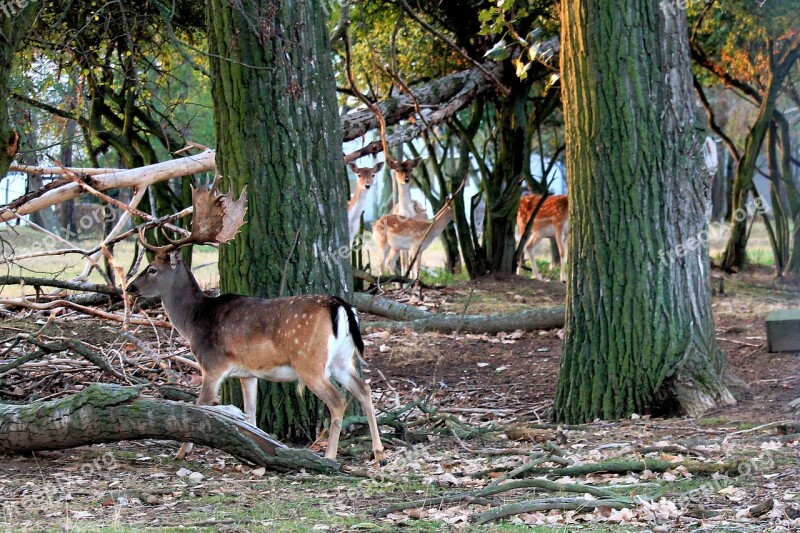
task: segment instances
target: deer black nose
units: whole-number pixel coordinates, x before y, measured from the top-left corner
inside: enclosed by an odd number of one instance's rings
[[[410,178],[406,178],[405,181],[405,183],[409,183],[410,182]]]
[[[127,288],[127,292],[130,294],[136,294],[140,291],[139,290],[135,285],[131,285]]]
[[[368,189],[366,190],[370,189],[370,185],[365,185],[365,189]]]

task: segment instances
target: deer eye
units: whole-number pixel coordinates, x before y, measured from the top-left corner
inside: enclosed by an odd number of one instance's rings
[[[157,268],[156,268],[152,266],[148,267],[146,272],[150,275],[154,275],[158,273],[158,272]]]

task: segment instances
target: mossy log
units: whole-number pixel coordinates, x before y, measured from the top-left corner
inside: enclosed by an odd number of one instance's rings
[[[563,327],[565,320],[565,308],[560,306],[532,309],[517,312],[479,315],[443,314],[426,312],[413,306],[396,302],[382,297],[356,293],[353,297],[353,303],[360,311],[388,318],[397,322],[385,322],[365,324],[394,330],[398,329],[429,330],[449,333],[455,331],[475,333],[495,333],[503,331],[551,329]]]
[[[15,454],[32,451],[64,449],[85,445],[129,440],[156,439],[187,441],[221,450],[251,464],[281,471],[305,470],[320,472],[338,471],[338,463],[320,457],[309,450],[289,448],[262,431],[245,423],[240,411],[230,406],[213,406],[201,407],[185,403],[143,396],[141,387],[125,387],[107,384],[95,384],[74,395],[60,399],[21,405],[0,404],[0,454]]]

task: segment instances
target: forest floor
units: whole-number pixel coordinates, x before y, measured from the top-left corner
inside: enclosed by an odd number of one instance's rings
[[[367,327],[365,357],[377,407],[383,416],[396,416],[406,431],[384,429],[389,464],[381,470],[372,464],[366,435],[360,430],[344,438],[339,457],[346,471],[342,475],[278,474],[250,468],[224,453],[201,447],[190,461],[175,461],[178,443],[161,441],[128,442],[0,458],[0,530],[145,531],[256,531],[531,531],[696,531],[718,529],[738,531],[797,531],[800,527],[800,448],[797,439],[781,437],[780,432],[797,433],[791,401],[800,396],[800,354],[771,354],[766,351],[764,319],[771,310],[800,307],[800,282],[777,282],[766,267],[734,277],[714,272],[716,335],[734,373],[748,385],[737,394],[738,404],[697,418],[662,419],[636,415],[627,420],[561,427],[548,424],[561,356],[560,330],[487,335],[393,332]],[[395,293],[387,296],[435,311],[483,313],[556,305],[564,302],[564,285],[509,276],[493,276],[412,295]],[[26,401],[78,391],[100,375],[79,369],[30,379],[23,371],[0,376],[0,401]],[[113,324],[66,316],[47,326],[46,335],[75,336],[98,347],[114,365],[130,350]],[[544,477],[558,483],[588,485],[618,497],[626,505],[597,504],[580,487],[556,491],[528,487],[457,498],[466,492],[506,485],[503,476],[516,468],[521,481]],[[554,496],[579,505],[578,510],[530,509],[502,520],[476,525],[479,516],[504,504],[535,501],[554,507]],[[40,315],[0,321],[2,338],[40,329],[46,322]],[[166,353],[182,351],[180,340],[156,342],[144,327],[136,334],[151,338],[155,350]],[[198,375],[173,373],[179,385],[197,390]],[[403,510],[388,507],[426,498],[428,503]],[[449,503],[434,499],[441,496],[452,497]]]

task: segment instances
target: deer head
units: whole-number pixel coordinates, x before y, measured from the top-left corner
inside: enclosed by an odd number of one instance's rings
[[[142,230],[139,231],[139,239],[143,246],[155,254],[154,259],[146,268],[127,288],[130,293],[143,296],[159,296],[164,293],[164,288],[173,285],[188,269],[181,260],[180,248],[190,244],[221,244],[232,240],[244,222],[244,216],[246,212],[246,186],[237,200],[232,200],[229,195],[221,193],[217,186],[218,176],[212,184],[211,189],[193,188],[192,193],[194,207],[191,233],[188,237],[175,241],[168,238],[169,244],[162,246],[153,246],[147,242]]]
[[[413,169],[417,167],[421,161],[419,157],[412,160],[400,161],[392,160],[388,162],[389,168],[393,170],[395,173],[396,178],[401,185],[410,183]]]
[[[354,163],[350,163],[350,169],[357,175],[357,188],[364,191],[369,190],[373,183],[374,183],[376,174],[382,169],[384,164],[383,162],[379,162],[373,167],[357,167]]]

